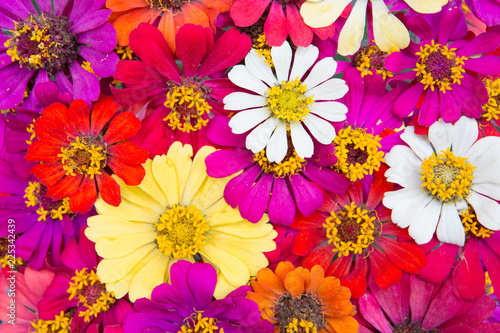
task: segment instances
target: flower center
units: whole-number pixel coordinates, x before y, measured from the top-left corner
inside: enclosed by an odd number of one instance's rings
[[[150,6],[152,8],[161,9],[164,11],[170,11],[174,13],[176,13],[181,10],[180,9],[181,7],[184,3],[188,3],[192,0],[146,0],[146,1]]]
[[[361,254],[363,250],[369,247],[375,241],[374,234],[378,234],[379,224],[380,224],[373,213],[355,205],[352,201],[350,205],[346,205],[339,212],[331,211],[323,226],[326,230],[326,235],[328,239],[328,243],[332,244],[336,247],[332,250],[338,253],[338,257],[347,256],[351,253],[357,254]]]
[[[125,46],[117,45],[115,48],[115,52],[121,59],[122,60],[136,60],[137,58],[134,53],[129,46]]]
[[[433,92],[436,87],[444,93],[448,90],[452,90],[451,85],[455,83],[461,84],[460,81],[463,77],[462,73],[466,71],[462,67],[467,59],[466,57],[457,57],[455,52],[456,48],[450,49],[446,46],[440,44],[436,44],[433,40],[431,45],[427,44],[420,47],[420,51],[415,54],[420,57],[417,62],[415,70],[420,78],[420,82],[425,85],[425,90],[430,87]]]
[[[280,333],[291,333],[295,332],[306,333],[304,332],[315,333],[324,328],[324,320],[322,312],[322,305],[319,304],[316,299],[308,295],[304,294],[297,298],[293,298],[290,296],[285,296],[278,300],[279,308],[275,311],[276,315],[275,316],[279,323],[280,327]]]
[[[61,153],[57,156],[62,158],[61,162],[63,165],[64,170],[66,170],[66,175],[76,176],[75,171],[84,175],[90,175],[92,180],[96,174],[99,175],[103,172],[99,171],[106,167],[107,156],[106,155],[107,151],[106,147],[102,145],[102,143],[93,137],[78,137],[66,148],[61,148]]]
[[[307,97],[303,95],[307,91],[307,87],[297,78],[293,81],[282,81],[281,85],[270,87],[267,91],[267,106],[274,118],[282,120],[288,123],[295,121],[296,122],[302,122],[309,113],[310,111],[309,107],[313,104],[313,97]]]
[[[392,73],[385,68],[385,58],[387,57],[388,53],[380,50],[376,45],[370,45],[360,49],[354,56],[354,65],[361,73],[361,77],[368,75],[372,75],[374,70],[378,74],[382,75],[384,80],[388,77],[392,77],[394,73]]]
[[[26,141],[27,144],[30,145],[34,142],[33,141],[36,137],[36,135],[34,127],[35,119],[33,119],[33,123],[29,124],[26,129],[26,131],[30,134],[30,138],[27,140]]]
[[[36,331],[34,332],[43,333],[70,333],[70,328],[72,317],[63,311],[61,311],[59,316],[57,314],[53,320],[44,320],[40,319],[36,320],[36,318],[32,323],[31,321],[31,325]]]
[[[7,54],[12,57],[12,61],[19,61],[19,65],[30,70],[46,69],[50,75],[56,72],[67,69],[69,64],[76,58],[78,51],[76,36],[69,31],[68,20],[67,16],[58,16],[48,13],[32,15],[24,21],[17,22],[15,28],[12,32],[12,38],[5,42],[3,46],[8,47]]]
[[[485,238],[490,237],[493,233],[493,231],[489,229],[484,227],[478,222],[477,217],[473,208],[469,205],[468,209],[464,211],[460,212],[462,224],[463,224],[466,235],[473,235],[479,238]]]
[[[183,320],[184,324],[177,333],[224,333],[224,329],[216,326],[217,320],[213,318],[203,317],[203,310],[198,312],[194,313],[189,317]]]
[[[264,62],[268,64],[271,68],[274,67],[274,64],[271,57],[271,48],[268,44],[264,32],[257,37],[257,38],[255,42],[252,47],[254,48],[259,56],[260,57],[264,57]]]
[[[339,160],[335,166],[337,170],[345,174],[352,182],[363,178],[366,174],[371,174],[379,169],[381,162],[385,162],[384,156],[384,152],[378,150],[381,146],[380,142],[380,137],[365,132],[363,128],[353,129],[349,126],[340,130],[333,142],[335,146],[335,154]]]
[[[193,256],[202,248],[207,239],[206,234],[210,229],[209,225],[200,210],[193,205],[187,206],[178,205],[176,204],[160,217],[160,220],[154,224],[157,234],[156,240],[160,251],[173,258],[184,258]]]
[[[262,169],[266,173],[272,173],[276,177],[284,177],[295,174],[299,173],[303,168],[306,162],[303,158],[299,157],[295,150],[289,145],[289,149],[287,154],[283,160],[279,163],[272,162],[271,164],[266,157],[265,149],[255,154],[254,155],[254,161],[258,162]]]
[[[500,79],[494,80],[486,79],[482,81],[484,82],[489,94],[489,99],[486,104],[482,105],[484,112],[482,115],[483,118],[486,118],[487,121],[491,121],[493,119],[498,120],[500,113]]]
[[[12,250],[12,247],[15,243],[15,239],[5,237],[7,238],[0,238],[0,265],[3,269],[4,268],[8,266],[10,267],[10,270],[15,270],[17,266],[23,265],[24,263],[20,257],[14,257],[10,254],[9,253],[9,244]]]
[[[63,220],[63,214],[70,214],[69,199],[68,197],[58,201],[54,201],[46,196],[47,188],[39,182],[32,182],[30,181],[28,186],[25,190],[25,194],[23,197],[27,199],[25,202],[27,207],[35,207],[37,204],[39,208],[35,211],[39,214],[38,221],[44,220],[45,222],[48,215],[53,219]]]
[[[101,281],[93,269],[88,273],[84,267],[82,270],[75,270],[75,276],[71,277],[72,282],[70,282],[67,291],[70,295],[69,300],[78,297],[79,305],[83,305],[86,309],[85,311],[79,311],[79,317],[84,317],[84,322],[89,322],[91,317],[108,310],[116,301],[113,292],[106,291],[105,285],[101,283]]]
[[[473,170],[476,168],[470,164],[465,157],[455,157],[449,148],[438,155],[434,153],[422,162],[420,174],[422,174],[421,180],[423,181],[422,188],[430,194],[439,199],[445,203],[455,202],[458,198],[465,199],[469,193],[473,178]]]
[[[212,108],[206,101],[206,92],[200,87],[199,83],[178,86],[174,86],[168,91],[164,105],[172,111],[162,120],[168,121],[168,125],[173,129],[178,129],[184,132],[196,131],[207,125],[209,118],[208,114]]]

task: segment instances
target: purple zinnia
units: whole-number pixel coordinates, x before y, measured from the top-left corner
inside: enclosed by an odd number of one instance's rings
[[[116,32],[107,19],[112,11],[103,8],[105,0],[54,0],[53,10],[51,0],[37,0],[38,11],[30,1],[14,0],[3,3],[0,15],[0,28],[10,31],[10,35],[0,35],[0,108],[5,109],[16,107],[22,103],[26,93],[31,104],[36,105],[36,95],[30,92],[37,84],[49,81],[53,75],[61,91],[72,94],[75,99],[83,99],[87,104],[99,98],[99,77],[107,77],[113,74],[119,59],[113,51],[116,45]]]
[[[129,313],[124,322],[123,331],[127,333],[144,332],[193,332],[256,333],[273,332],[273,325],[265,320],[260,320],[261,315],[257,303],[245,298],[246,293],[252,289],[247,286],[243,286],[233,291],[223,299],[212,301],[218,274],[210,264],[198,263],[191,263],[187,261],[178,261],[170,269],[171,284],[164,283],[156,287],[152,293],[151,300],[146,298],[138,299],[134,304],[135,312]]]

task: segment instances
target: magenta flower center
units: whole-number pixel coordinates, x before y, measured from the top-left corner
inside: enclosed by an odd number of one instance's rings
[[[204,333],[207,332],[219,333],[223,333],[224,331],[223,329],[218,327],[216,319],[207,317],[203,317],[203,311],[193,313],[190,317],[184,319],[184,324],[179,331],[180,332]]]
[[[388,54],[387,52],[382,51],[375,45],[370,45],[360,49],[354,56],[354,66],[361,72],[361,76],[372,75],[374,72],[383,76],[384,80],[388,77],[392,77],[394,75],[385,68],[385,60]]]
[[[420,324],[415,324],[408,323],[394,327],[394,329],[393,333],[436,333],[440,330],[435,329],[431,330],[425,329],[420,327]]]
[[[317,332],[324,328],[324,323],[322,305],[318,303],[316,299],[310,296],[304,294],[298,298],[293,298],[290,296],[285,296],[278,300],[278,307],[275,312],[275,316],[279,323],[280,333],[297,332]]]

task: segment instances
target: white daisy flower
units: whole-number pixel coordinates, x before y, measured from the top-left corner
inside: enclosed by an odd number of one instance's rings
[[[431,240],[437,228],[437,238],[442,242],[463,246],[465,241],[465,230],[460,215],[460,211],[465,215],[474,210],[478,222],[489,232],[500,229],[500,204],[495,200],[500,200],[500,137],[484,137],[478,141],[478,125],[476,121],[463,116],[454,125],[446,123],[441,119],[430,127],[428,136],[414,134],[414,126],[407,127],[401,137],[409,146],[395,145],[386,156],[386,162],[390,167],[385,174],[389,181],[401,185],[403,189],[386,193],[383,201],[384,205],[392,210],[392,221],[402,228],[409,227],[409,234],[419,244],[425,244]]]
[[[298,156],[302,158],[311,157],[314,150],[313,137],[322,144],[331,144],[336,135],[335,129],[328,121],[337,122],[346,120],[347,106],[334,100],[341,98],[347,93],[348,88],[344,80],[333,78],[337,64],[331,57],[320,60],[311,68],[318,58],[319,53],[318,48],[312,45],[305,47],[297,47],[292,65],[292,49],[286,41],[281,47],[272,47],[271,52],[272,61],[276,75],[266,62],[264,57],[260,57],[254,49],[245,57],[245,65],[235,65],[228,75],[233,83],[254,93],[234,92],[224,98],[225,110],[239,111],[231,119],[229,123],[233,133],[240,134],[250,131],[246,139],[246,147],[256,154],[266,148],[266,157],[271,162],[279,163],[284,159],[288,151],[289,137]]]

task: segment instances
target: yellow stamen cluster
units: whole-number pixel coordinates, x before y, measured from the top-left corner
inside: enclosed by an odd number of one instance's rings
[[[93,70],[91,66],[90,62],[86,61],[83,61],[83,63],[81,65],[82,68],[91,73],[95,75],[96,76],[97,76]]]
[[[362,178],[366,175],[371,174],[375,171],[379,170],[381,163],[385,161],[384,156],[384,152],[378,150],[381,148],[380,137],[367,133],[361,128],[353,129],[349,126],[340,130],[333,142],[335,146],[335,155],[339,158],[335,167],[338,171],[346,175],[352,182]]]
[[[154,224],[157,234],[156,240],[160,251],[173,258],[189,258],[195,255],[203,246],[207,239],[206,234],[210,229],[209,225],[200,210],[193,205],[185,206],[175,204],[172,208],[169,209],[161,216],[159,221]]]
[[[122,60],[134,60],[136,59],[135,55],[129,46],[125,46],[117,45],[115,48],[115,52],[121,59]]]
[[[185,322],[188,321],[195,323],[193,324],[189,324],[183,325],[177,333],[224,333],[224,329],[220,328],[216,325],[217,321],[216,319],[212,318],[203,317],[203,311],[198,311],[200,312],[195,313],[190,317],[185,320]]]
[[[33,207],[39,204],[39,207],[36,211],[39,216],[37,221],[46,221],[47,217],[50,212],[50,217],[55,220],[56,219],[63,220],[63,215],[70,213],[69,198],[65,198],[57,203],[52,209],[48,210],[44,207],[42,205],[39,199],[41,188],[42,185],[38,182],[32,182],[30,181],[28,186],[25,190],[25,194],[23,197],[27,199],[25,202],[28,207]],[[56,202],[51,202],[51,204],[56,204]]]
[[[481,115],[484,119],[485,117],[487,121],[491,121],[492,119],[497,120],[499,119],[500,111],[500,79],[492,80],[486,79],[482,81],[484,82],[489,94],[489,99],[487,103],[481,106],[485,112]]]
[[[293,81],[282,81],[281,85],[270,87],[267,91],[267,106],[274,118],[282,120],[288,123],[293,122],[302,122],[309,113],[310,111],[309,107],[314,103],[313,96],[307,97],[304,95],[307,91],[307,86],[302,84],[298,77]]]
[[[299,323],[298,318],[293,318],[292,322],[290,322],[286,328],[286,332],[289,333],[299,332],[302,333],[317,333],[317,329],[313,322],[307,321],[303,319],[301,319]]]
[[[485,291],[487,295],[494,293],[494,289],[492,285],[492,282],[489,276],[489,273],[487,272],[485,272]]]
[[[254,155],[254,161],[258,162],[262,169],[266,173],[271,173],[278,177],[287,177],[285,176],[296,174],[301,171],[306,162],[303,158],[299,157],[294,150],[284,158],[282,162],[278,163],[272,162],[271,164],[268,160],[264,149]]]
[[[66,316],[62,310],[60,314],[55,316],[54,320],[43,320],[39,319],[32,322],[31,324],[37,333],[71,333],[70,326],[72,318]]]
[[[189,86],[176,86],[168,91],[164,105],[171,110],[167,117],[162,120],[168,121],[168,125],[173,129],[178,129],[184,132],[196,131],[207,125],[209,119],[204,119],[203,115],[209,113],[212,107],[207,103],[204,97],[204,93],[200,89],[193,85]]]
[[[374,222],[376,218],[366,210],[352,202],[350,205],[346,205],[339,212],[331,211],[323,226],[326,230],[326,235],[329,243],[335,246],[334,252],[337,252],[339,257],[343,256],[347,256],[351,253],[360,254],[374,242],[374,238],[375,226]]]
[[[489,229],[482,226],[477,220],[474,210],[470,207],[464,211],[460,212],[462,223],[464,227],[464,231],[473,235],[479,238],[485,238],[490,237],[493,233],[493,231]]]
[[[34,129],[34,125],[35,119],[34,119],[32,124],[29,125],[26,129],[26,131],[30,134],[30,138],[27,140],[26,141],[27,144],[30,145],[32,144],[34,139],[36,138],[36,134]]]
[[[84,322],[89,322],[91,317],[108,310],[116,301],[114,296],[114,292],[105,291],[104,287],[94,270],[87,272],[87,268],[82,268],[84,269],[75,271],[75,275],[71,279],[70,285],[67,291],[70,295],[69,300],[78,297],[79,304],[83,305],[86,309],[85,311],[79,311],[79,317],[84,317]],[[92,288],[93,286],[97,290],[102,289],[99,297],[95,299],[89,299],[84,295],[87,288]]]
[[[92,143],[90,139],[84,138],[76,137],[75,141],[71,142],[70,146],[66,148],[62,147],[61,152],[58,156],[61,160],[64,170],[66,170],[66,175],[76,176],[75,171],[81,174],[88,175],[93,179],[95,175],[99,175],[103,173],[100,170],[104,168],[106,164],[106,149],[94,143]]]
[[[371,45],[361,49],[359,53],[355,56],[354,63],[355,67],[361,72],[361,77],[365,77],[367,75],[373,75],[374,70],[378,74],[382,75],[384,80],[388,77],[393,77],[393,73],[387,70],[384,65],[384,59],[388,53],[380,50],[376,45]]]
[[[448,148],[445,152],[444,149],[439,155],[433,154],[422,162],[420,174],[422,174],[421,180],[423,181],[422,185],[422,189],[445,203],[454,202],[458,199],[465,199],[469,193],[470,188],[472,184],[474,167],[467,160],[467,158],[456,156]]]
[[[14,257],[8,254],[8,245],[12,245],[13,244],[13,240],[8,241],[10,240],[7,238],[0,238],[0,264],[2,268],[15,266],[15,267],[23,265],[24,263],[20,257]]]
[[[174,13],[176,13],[184,3],[192,1],[190,0],[146,0],[146,1],[150,6],[150,8],[162,9],[160,10],[164,11],[170,11],[174,10]]]
[[[268,44],[266,39],[265,34],[260,34],[256,41],[256,42],[253,46],[259,56],[259,57],[263,57],[265,58],[264,62],[268,64],[271,68],[275,66],[272,60],[271,53],[271,48]]]
[[[420,51],[415,54],[420,57],[414,70],[417,71],[417,77],[420,77],[420,82],[425,85],[426,91],[429,87],[433,92],[436,87],[445,94],[447,90],[452,90],[451,85],[455,83],[461,84],[460,80],[463,78],[463,74],[466,70],[462,67],[467,57],[456,57],[455,48],[449,49],[446,45],[436,44],[433,39],[431,45],[427,44],[420,47]]]

